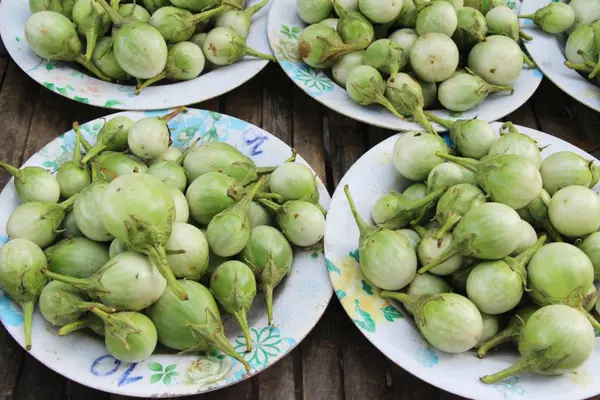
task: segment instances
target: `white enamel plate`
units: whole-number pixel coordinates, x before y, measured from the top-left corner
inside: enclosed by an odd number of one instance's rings
[[[333,196],[327,218],[325,238],[325,250],[329,275],[337,296],[348,315],[367,338],[385,355],[399,366],[421,379],[442,389],[470,399],[493,400],[566,400],[585,399],[600,393],[600,379],[595,371],[600,361],[600,342],[596,347],[590,359],[576,372],[557,377],[547,377],[531,374],[524,374],[509,378],[492,385],[487,385],[478,380],[481,376],[502,370],[519,360],[517,349],[490,352],[484,359],[478,359],[474,351],[458,354],[448,354],[431,347],[422,337],[410,317],[405,317],[399,304],[380,297],[379,290],[362,275],[357,258],[359,232],[351,213],[343,189],[348,184],[359,213],[369,222],[372,207],[376,200],[392,189],[400,191],[412,183],[401,176],[394,167],[391,160],[394,144],[400,133],[380,143],[360,158],[349,170],[343,178]],[[547,146],[541,154],[544,158],[555,152],[569,150],[577,153],[591,160],[592,156],[566,142],[539,131],[517,126],[518,130],[536,140],[540,146]],[[499,130],[501,123],[493,123],[494,130]]]
[[[265,60],[248,57],[237,63],[209,71],[192,80],[165,84],[158,83],[145,89],[137,96],[134,92],[135,86],[105,82],[87,73],[82,73],[80,68],[74,69],[74,63],[59,62],[43,60],[30,49],[24,35],[24,26],[31,13],[27,1],[17,0],[3,0],[0,4],[0,35],[10,55],[20,68],[36,81],[45,87],[68,98],[91,105],[120,110],[155,110],[193,104],[219,96],[236,88],[254,77],[269,63]],[[267,15],[270,4],[268,4],[253,17],[250,33],[247,39],[248,46],[267,54],[271,53],[266,35]],[[249,0],[250,5],[257,3],[261,0]]]
[[[585,78],[576,71],[568,68],[564,65],[566,58],[564,52],[567,35],[555,35],[546,33],[534,25],[532,21],[524,20],[523,30],[534,39],[529,42],[525,42],[525,47],[544,75],[566,93],[578,101],[595,110],[600,112],[600,88]],[[523,14],[533,14],[536,10],[545,6],[551,2],[550,0],[527,0],[522,3],[521,10]]]
[[[37,310],[34,317],[31,355],[56,372],[76,382],[97,389],[122,395],[144,397],[170,397],[196,394],[221,388],[246,379],[272,365],[298,345],[315,325],[325,310],[332,294],[323,254],[318,252],[305,252],[295,251],[292,271],[276,289],[274,301],[274,321],[277,327],[269,327],[262,293],[258,293],[248,316],[253,350],[247,353],[243,337],[234,320],[229,316],[222,315],[228,339],[234,347],[251,365],[252,370],[248,375],[239,362],[218,352],[177,356],[174,351],[159,347],[149,359],[141,363],[125,364],[108,355],[103,339],[84,332],[76,332],[65,337],[58,336],[57,329],[46,322]],[[281,164],[291,153],[289,146],[265,131],[244,121],[214,112],[191,109],[186,113],[179,115],[169,122],[174,146],[186,147],[197,137],[202,137],[201,142],[220,141],[231,144],[250,157],[260,166]],[[64,162],[71,159],[75,139],[74,131],[69,131],[47,145],[29,159],[24,165],[36,165],[54,171]],[[23,315],[19,307],[0,291],[0,320],[19,345],[24,346]],[[0,246],[7,242],[5,226],[9,216],[19,203],[12,179],[0,195]],[[93,143],[103,122],[100,118],[81,126],[84,136]],[[130,112],[110,115],[108,119],[118,115],[128,115],[135,120],[148,115],[163,115],[166,111],[154,112]],[[330,198],[322,182],[318,180],[321,204],[326,210]],[[298,163],[307,163],[299,156]]]
[[[273,0],[268,22],[268,36],[271,47],[279,63],[285,72],[299,87],[316,100],[331,109],[350,118],[372,125],[395,130],[421,130],[420,125],[404,120],[400,120],[381,106],[361,106],[351,100],[344,89],[338,85],[327,75],[323,71],[314,69],[303,63],[297,53],[297,38],[306,25],[298,16],[296,12],[296,0]],[[461,114],[460,118],[468,119],[476,117],[488,121],[495,121],[511,113],[527,101],[533,94],[541,82],[542,74],[538,69],[529,69],[525,67],[514,85],[515,92],[512,96],[506,93],[495,93],[491,95],[479,106]],[[440,109],[434,113],[444,118],[455,118],[460,115]],[[512,9],[518,9],[518,1],[509,0]]]

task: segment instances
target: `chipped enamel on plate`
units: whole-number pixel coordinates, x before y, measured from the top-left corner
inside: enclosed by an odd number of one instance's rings
[[[400,133],[380,143],[360,158],[349,170],[339,184],[332,198],[326,222],[325,251],[329,275],[336,294],[345,310],[356,325],[373,345],[399,366],[419,378],[446,391],[471,399],[492,400],[571,400],[588,398],[600,393],[600,379],[594,371],[600,363],[600,345],[596,346],[592,355],[576,372],[557,377],[546,377],[528,373],[506,379],[491,385],[480,382],[479,377],[499,371],[515,363],[519,359],[517,350],[493,351],[483,359],[478,359],[474,351],[454,355],[442,352],[429,345],[422,337],[411,319],[396,301],[389,302],[379,296],[380,290],[371,284],[362,274],[357,260],[359,232],[349,208],[343,188],[347,183],[360,214],[371,223],[371,209],[376,200],[392,189],[401,191],[412,183],[401,176],[393,166],[391,158],[394,145]],[[517,125],[518,130],[536,140],[540,146],[549,146],[541,152],[544,158],[555,152],[569,150],[577,153],[588,159],[597,161],[589,154],[564,141],[541,132]],[[501,123],[493,123],[494,130],[499,131]]]
[[[523,31],[531,36],[534,40],[525,43],[525,47],[532,58],[544,75],[564,92],[581,103],[595,110],[600,112],[600,88],[576,71],[568,68],[563,64],[566,60],[564,51],[567,38],[567,34],[559,35],[555,35],[546,33],[539,28],[530,20],[523,20],[522,25]],[[523,14],[533,14],[536,10],[545,6],[552,1],[547,0],[527,0],[522,3],[521,10]]]
[[[87,104],[120,110],[157,110],[192,104],[208,100],[233,90],[258,74],[269,62],[265,60],[248,57],[237,63],[205,72],[193,80],[176,82],[167,84],[159,83],[146,88],[138,96],[134,92],[135,86],[106,82],[92,76],[89,72],[82,73],[83,67],[74,68],[76,63],[41,60],[29,47],[24,34],[25,23],[31,14],[27,0],[3,0],[0,4],[0,34],[7,50],[12,58],[26,74],[45,87],[65,97]],[[269,3],[253,17],[249,36],[247,40],[249,46],[263,53],[271,54],[266,34],[267,18]],[[249,6],[257,3],[261,0],[249,0]]]
[[[86,332],[77,332],[64,337],[57,336],[58,328],[51,326],[36,309],[33,323],[31,355],[56,372],[78,383],[97,389],[122,395],[144,397],[167,397],[189,395],[215,390],[238,382],[258,373],[278,361],[303,340],[320,318],[331,299],[332,289],[327,273],[325,259],[322,253],[295,251],[292,272],[276,289],[274,300],[274,328],[269,327],[262,293],[258,293],[248,316],[253,347],[251,352],[245,353],[245,342],[238,326],[230,316],[222,314],[228,339],[237,351],[242,353],[253,369],[248,375],[239,362],[218,352],[205,355],[176,355],[174,351],[161,347],[146,361],[139,363],[121,363],[108,354],[103,339]],[[185,147],[201,136],[201,142],[220,141],[231,144],[250,157],[260,166],[280,165],[291,153],[290,147],[272,135],[251,124],[222,114],[194,109],[180,114],[169,123],[174,146]],[[75,140],[73,131],[69,131],[45,146],[23,165],[39,165],[54,172],[63,162],[71,159]],[[6,329],[20,345],[24,347],[23,316],[19,307],[0,291],[0,317]],[[2,245],[8,241],[5,230],[6,220],[19,203],[12,179],[0,194],[0,238]],[[102,123],[102,119],[96,119],[81,126],[84,136],[93,143]],[[136,120],[146,116],[164,115],[166,111],[156,112],[128,112],[110,115],[107,119],[120,115],[127,115]],[[322,182],[317,179],[322,206],[327,209],[330,198]],[[299,155],[297,162],[308,165]]]
[[[372,125],[389,129],[406,131],[411,130],[421,130],[421,126],[406,120],[400,120],[383,107],[378,105],[368,106],[362,106],[356,103],[347,95],[346,91],[321,70],[314,69],[303,63],[297,53],[297,38],[306,25],[296,14],[296,0],[273,0],[268,20],[268,36],[271,47],[279,63],[285,72],[302,90],[325,106],[350,118]],[[511,113],[527,101],[533,94],[541,82],[542,74],[537,68],[531,70],[524,66],[521,74],[514,84],[515,91],[513,95],[506,93],[495,93],[491,95],[479,106],[463,113],[451,113],[447,110],[436,110],[435,114],[444,118],[462,118],[466,119],[476,117],[488,121],[495,121]],[[519,1],[508,0],[508,4],[513,9],[518,9]]]

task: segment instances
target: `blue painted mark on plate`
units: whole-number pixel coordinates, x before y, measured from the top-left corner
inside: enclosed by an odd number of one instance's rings
[[[90,367],[90,372],[94,375],[100,377],[112,375],[114,373],[120,368],[121,362],[113,357],[109,354],[107,354],[102,356],[95,359],[92,363]],[[105,371],[102,369],[111,366],[111,362],[113,367]],[[108,361],[105,363],[104,361]]]
[[[119,360],[115,359],[112,355],[106,354],[95,359],[90,366],[90,372],[97,377],[105,377],[117,373],[122,364]],[[131,376],[138,363],[131,363],[119,377],[117,383],[119,387],[134,383],[144,378],[141,376]]]
[[[543,74],[539,68],[536,68],[532,70],[532,72],[533,76],[539,79],[542,79],[543,75]]]
[[[14,327],[20,326],[23,322],[23,314],[21,310],[15,307],[19,307],[13,303],[8,296],[3,294],[0,298],[0,318],[4,324]]]

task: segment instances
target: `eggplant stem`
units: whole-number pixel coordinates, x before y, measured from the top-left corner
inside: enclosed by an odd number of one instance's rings
[[[81,164],[84,165],[88,162],[94,157],[106,149],[106,145],[103,143],[96,143],[86,154],[81,160]]]
[[[188,326],[194,337],[197,333],[208,342],[210,346],[217,348],[227,355],[239,361],[245,368],[248,373],[251,369],[251,368],[247,361],[236,351],[224,335],[223,333],[224,329],[218,315],[215,315],[210,309],[206,308],[206,324],[196,324],[198,325],[189,324]]]
[[[589,73],[593,71],[593,68],[588,66],[587,64],[575,63],[573,63],[569,61],[565,61],[564,64],[567,68],[583,72]]]
[[[518,18],[523,19],[528,19],[532,20],[536,17],[535,16],[534,14],[526,14],[524,15],[519,15]]]
[[[274,56],[263,53],[262,53],[247,46],[246,45],[245,51],[246,55],[248,55],[262,59],[268,60],[273,62],[277,62]]]
[[[86,50],[85,57],[88,61],[93,59],[92,58],[93,54],[97,41],[98,35],[96,31],[92,29],[87,32],[86,33]]]
[[[348,17],[348,13],[346,9],[342,6],[335,0],[332,0],[333,6],[335,11],[341,19],[346,18]]]
[[[20,174],[20,170],[17,168],[9,164],[2,162],[0,162],[0,168],[3,168],[13,176],[15,176],[15,177]]]
[[[477,357],[482,358],[486,356],[489,350],[509,341],[513,341],[518,338],[520,332],[513,327],[510,326],[505,329],[494,336],[487,341],[481,346],[479,348],[477,352]]]
[[[526,41],[531,41],[534,39],[529,35],[524,32],[525,31],[520,30],[519,33],[520,38]]]
[[[73,122],[72,127],[75,132],[77,132],[78,129],[80,132],[80,140],[81,144],[86,152],[88,152],[92,149],[92,145],[87,141],[81,132],[80,129],[79,125],[77,121],[75,121],[76,122]]]
[[[598,63],[594,68],[592,72],[588,75],[588,78],[591,79],[595,77],[600,71],[600,62],[598,62]]]
[[[415,110],[412,115],[418,124],[425,128],[428,132],[437,136],[439,136],[438,132],[433,128],[425,114],[422,108],[418,108],[420,109]]]
[[[462,219],[462,216],[457,214],[453,214],[449,216],[448,217],[446,221],[436,233],[434,237],[436,239],[441,239],[445,233],[453,229],[456,224]]]
[[[82,157],[81,152],[81,141],[82,135],[80,129],[76,129],[78,130],[74,130],[75,134],[75,142],[72,161],[76,164],[81,165],[81,161]]]
[[[439,157],[453,162],[464,167],[473,172],[478,173],[478,168],[479,161],[466,158],[453,156],[444,152],[436,151],[435,155]]]
[[[424,113],[426,117],[432,120],[438,124],[450,130],[454,123],[454,121],[444,119],[428,111],[425,111]]]
[[[414,297],[402,292],[394,292],[384,290],[380,292],[380,296],[384,298],[391,298],[397,300],[401,302],[405,305],[408,304],[413,307],[417,307],[417,302]]]
[[[161,274],[166,280],[169,286],[180,300],[184,301],[188,300],[188,294],[183,288],[177,280],[173,272],[168,263],[167,258],[166,251],[163,245],[157,245],[147,249],[147,255]]]
[[[376,94],[376,100],[377,102],[385,107],[397,117],[402,120],[406,118],[398,112],[394,107],[390,101],[384,96],[380,94]]]
[[[581,306],[580,309],[580,311],[584,313],[584,314],[590,322],[594,329],[596,330],[600,329],[600,323],[588,312]]]
[[[281,209],[281,205],[277,204],[274,202],[267,199],[259,198],[258,198],[255,200],[268,208],[272,211],[277,212]]]
[[[113,9],[106,1],[107,0],[93,0],[100,4],[104,9],[107,13],[115,25],[119,26],[124,24],[128,21],[124,18],[119,15],[118,11],[118,3],[116,3],[117,5],[117,10]]]
[[[94,308],[102,311],[108,314],[118,312],[115,308],[107,306],[103,304],[96,302],[82,302],[81,305],[81,310],[83,311],[87,311],[91,309],[89,308]]]
[[[457,242],[453,241],[451,245],[437,258],[417,271],[418,274],[421,275],[425,273],[447,261],[460,253],[462,243]]]
[[[273,172],[277,167],[257,167],[256,170],[257,175],[266,174]]]
[[[264,294],[267,311],[268,320],[268,324],[269,326],[273,326],[273,286],[269,284],[269,285],[264,284],[262,285]]]
[[[487,375],[480,378],[483,383],[490,384],[495,383],[499,381],[520,373],[525,372],[530,370],[530,367],[527,361],[522,359],[515,364],[507,368],[492,375]]]
[[[246,352],[252,351],[252,341],[250,337],[249,330],[246,313],[246,310],[242,310],[238,312],[233,313],[233,315],[241,329],[246,343]]]
[[[73,207],[74,203],[78,197],[79,194],[76,194],[74,195],[60,203],[59,204],[62,208],[68,211],[69,210]]]
[[[344,191],[350,208],[356,223],[361,233],[367,230],[371,227],[362,217],[358,212],[355,204],[350,192],[349,185],[344,185]]]
[[[524,63],[528,65],[531,68],[536,68],[537,66],[534,61],[532,61],[524,51],[522,51]]]
[[[35,305],[35,301],[28,301],[21,304],[23,310],[24,322],[25,346],[26,350],[30,351],[32,347],[31,340],[31,334],[33,318],[33,314]]]
[[[187,148],[185,148],[181,155],[174,161],[179,165],[181,165],[186,156],[188,155],[190,151],[194,149],[201,139],[201,137],[197,137]]]
[[[167,76],[165,71],[163,71],[154,77],[146,80],[142,82],[142,84],[138,86],[136,86],[135,91],[135,95],[139,95],[142,90],[151,85],[161,80],[166,78]]]
[[[161,120],[165,122],[168,122],[182,112],[184,112],[184,113],[188,111],[187,107],[183,106],[184,107],[179,107],[175,109],[169,113],[158,118]]]
[[[101,71],[83,55],[81,54],[80,54],[75,57],[74,61],[78,63],[84,67],[95,75],[100,79],[107,82],[112,82],[113,80]]]
[[[91,294],[103,293],[107,293],[107,291],[100,288],[87,278],[77,278],[69,276],[55,273],[45,268],[40,272],[44,275],[50,280],[54,280],[68,284]]]
[[[86,328],[88,326],[87,321],[85,318],[63,326],[58,332],[60,336],[64,336],[75,331]]]
[[[223,4],[218,7],[196,14],[192,16],[191,21],[194,25],[194,26],[209,19],[215,15],[219,14],[227,10],[229,6],[239,9],[239,6],[233,4],[225,5]]]
[[[244,10],[244,13],[251,17],[263,8],[267,4],[269,0],[262,0],[261,2]],[[231,5],[234,6],[234,4]],[[238,5],[236,4],[235,4],[236,6]]]
[[[265,199],[271,199],[280,204],[284,201],[283,200],[281,196],[275,193],[257,193],[254,197],[254,199],[264,198]]]

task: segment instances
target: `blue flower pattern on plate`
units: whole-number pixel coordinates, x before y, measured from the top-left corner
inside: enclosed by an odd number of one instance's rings
[[[318,287],[315,281],[311,280],[308,280],[298,288],[303,298],[306,299],[313,297],[318,291]]]
[[[281,60],[280,63],[284,70],[290,73],[291,77],[298,83],[305,88],[306,91],[315,96],[319,96],[327,92],[333,91],[335,86],[331,79],[321,71],[316,70],[306,65],[287,61]]]
[[[0,318],[4,324],[14,327],[20,326],[23,322],[23,314],[21,310],[12,302],[8,296],[1,292],[2,294],[0,297]]]
[[[525,389],[519,385],[518,386],[519,381],[519,377],[513,376],[501,381],[497,383],[493,386],[496,390],[503,394],[503,398],[506,400],[510,400],[517,396],[523,396],[525,393]]]

